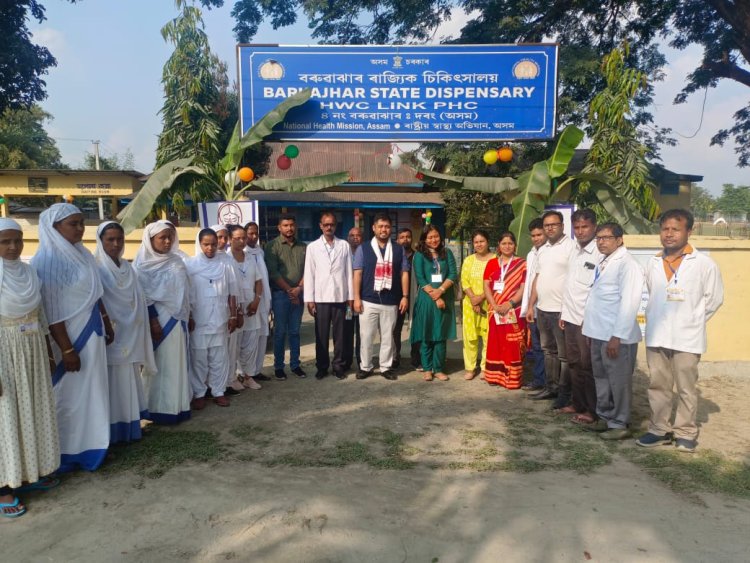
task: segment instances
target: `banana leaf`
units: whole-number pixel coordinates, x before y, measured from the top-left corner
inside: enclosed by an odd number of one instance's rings
[[[251,182],[248,187],[253,187],[265,190],[272,190],[292,192],[300,192],[317,191],[349,181],[350,177],[350,173],[345,171],[316,176],[309,176],[305,177],[284,179],[274,178],[260,178]]]
[[[260,142],[266,137],[271,134],[274,127],[279,123],[283,121],[288,111],[307,102],[311,96],[312,90],[307,88],[287,98],[266,114],[248,130],[244,136],[240,137],[239,121],[236,126],[227,147],[225,156],[220,162],[221,169],[225,172],[236,169],[240,163],[246,149]]]
[[[593,178],[587,178],[593,192],[599,202],[615,221],[619,222],[626,234],[648,234],[656,232],[656,224],[642,216],[632,203],[623,197],[609,184]]]
[[[431,171],[420,170],[419,172],[426,183],[433,186],[443,189],[461,189],[481,192],[491,194],[499,194],[514,195],[518,188],[518,181],[510,177],[472,177],[454,176]]]
[[[554,152],[546,161],[549,172],[549,176],[553,179],[562,176],[567,170],[570,162],[575,154],[575,150],[584,138],[584,132],[575,126],[569,125],[562,132],[555,146]]]
[[[514,217],[510,225],[510,231],[515,234],[517,241],[517,254],[524,257],[531,249],[531,240],[528,230],[528,226],[532,219],[538,217],[542,214],[550,196],[550,179],[547,161],[541,161],[534,164],[531,170],[519,175],[518,182],[520,191],[513,199],[511,203],[513,209]]]
[[[165,190],[169,189],[179,176],[190,173],[205,176],[205,171],[201,168],[190,165],[192,158],[182,158],[170,162],[162,166],[153,172],[148,180],[135,197],[117,216],[126,234],[138,228],[151,211],[157,199]]]

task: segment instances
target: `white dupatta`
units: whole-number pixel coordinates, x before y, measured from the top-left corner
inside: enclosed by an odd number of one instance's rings
[[[41,286],[39,278],[31,267],[20,260],[12,260],[0,259],[0,316],[17,319],[24,317],[36,309],[42,300],[40,290]],[[0,217],[0,231],[11,230],[22,232],[21,226],[14,220]]]

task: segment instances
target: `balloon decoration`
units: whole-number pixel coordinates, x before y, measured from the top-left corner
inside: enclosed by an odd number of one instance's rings
[[[292,159],[296,158],[299,154],[299,148],[295,145],[289,145],[285,148],[284,155],[286,156],[291,159]]]
[[[5,198],[0,196],[0,205],[4,204],[6,200],[5,199]]]
[[[224,177],[225,182],[228,186],[232,186],[236,185],[239,181],[238,175],[235,171],[231,170],[226,173]]]
[[[421,215],[424,220],[426,225],[430,225],[431,223],[432,216],[432,212],[428,210],[429,211],[427,211]]]
[[[252,181],[255,176],[254,171],[249,167],[243,167],[238,170],[238,174],[239,178],[242,182],[248,182]]]
[[[402,160],[400,156],[394,153],[388,155],[387,160],[387,164],[390,169],[395,170],[399,169],[402,164]]]
[[[281,170],[286,170],[290,168],[292,164],[292,161],[290,157],[285,154],[279,156],[277,160],[277,167]]]
[[[501,148],[497,150],[497,157],[500,162],[506,163],[511,161],[513,157],[513,152],[511,148],[506,146]]]
[[[484,162],[488,165],[492,165],[496,163],[498,159],[498,156],[497,151],[493,150],[489,150],[484,153],[483,158]]]
[[[72,195],[66,195],[68,194],[64,195],[63,194],[62,198],[65,203],[73,203],[74,199]]]

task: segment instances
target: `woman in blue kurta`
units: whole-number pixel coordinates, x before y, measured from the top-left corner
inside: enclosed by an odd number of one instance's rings
[[[434,377],[442,381],[450,379],[444,372],[446,353],[446,340],[456,338],[455,303],[455,295],[454,288],[458,275],[454,257],[450,250],[446,249],[441,235],[437,228],[431,225],[421,235],[417,254],[415,254],[412,268],[419,288],[414,307],[413,319],[410,338],[411,342],[421,342],[420,352],[424,371],[423,378],[430,382]]]

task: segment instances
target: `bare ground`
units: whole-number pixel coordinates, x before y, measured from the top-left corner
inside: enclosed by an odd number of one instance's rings
[[[212,405],[176,429],[154,429],[140,444],[115,450],[115,459],[96,473],[70,475],[56,491],[25,496],[30,512],[20,520],[0,522],[3,561],[369,561],[455,562],[460,561],[745,561],[750,547],[750,418],[746,399],[750,394],[750,373],[720,373],[701,380],[700,418],[702,429],[698,455],[679,455],[664,447],[656,452],[642,450],[629,441],[611,446],[545,410],[550,405],[531,402],[522,393],[489,388],[482,380],[463,381],[460,361],[454,359],[452,381],[424,383],[417,372],[401,375],[396,383],[376,377],[363,381],[311,378],[266,383],[261,391],[246,391],[226,410]],[[634,422],[643,426],[647,413],[646,376],[637,372]],[[312,345],[303,346],[303,359],[310,377],[314,371]],[[449,357],[460,358],[459,344],[450,345]]]

